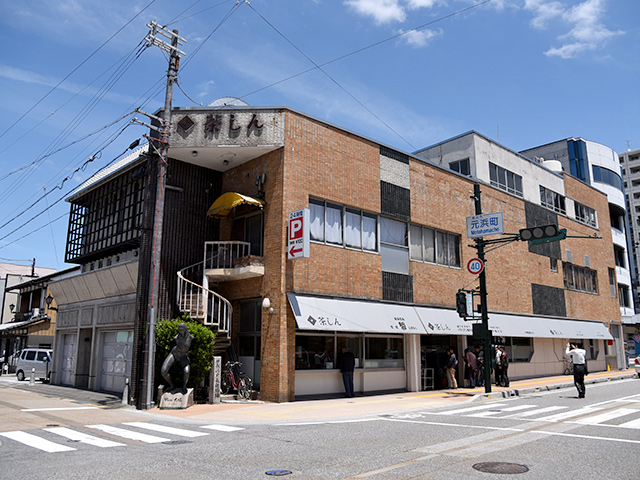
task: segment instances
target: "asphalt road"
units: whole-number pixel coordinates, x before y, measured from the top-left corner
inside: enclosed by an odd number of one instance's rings
[[[30,392],[21,390],[8,401],[0,389],[0,479],[154,479],[170,477],[197,479],[268,479],[268,471],[287,470],[293,472],[283,477],[294,479],[483,479],[496,478],[496,474],[481,472],[479,468],[529,471],[502,475],[497,478],[550,479],[639,479],[640,474],[640,382],[637,378],[587,386],[587,399],[578,399],[574,388],[503,399],[474,401],[390,414],[357,417],[339,421],[263,423],[206,422],[126,409],[91,408],[82,403],[53,405],[48,410],[24,411]],[[46,452],[41,448],[58,449],[63,451]]]

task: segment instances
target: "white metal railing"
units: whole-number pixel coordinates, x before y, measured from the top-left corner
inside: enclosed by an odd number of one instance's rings
[[[232,313],[232,305],[228,300],[217,293],[210,290],[196,282],[204,280],[203,261],[183,269],[177,272],[178,278],[177,299],[179,310],[184,313],[188,313],[192,317],[203,321],[204,325],[216,327],[218,331],[230,332]]]
[[[234,262],[239,258],[250,256],[251,246],[250,242],[232,241],[211,241],[205,243],[205,248],[204,263],[205,269],[215,269],[234,268]]]

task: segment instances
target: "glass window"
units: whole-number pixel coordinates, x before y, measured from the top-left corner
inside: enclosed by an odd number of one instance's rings
[[[435,263],[435,230],[427,228],[423,228],[423,232],[424,260],[428,262]]]
[[[338,205],[327,204],[325,214],[325,238],[328,243],[338,244],[342,244],[342,207]]]
[[[442,265],[446,265],[446,261],[448,257],[447,246],[447,236],[445,232],[438,231],[436,234],[437,241],[436,244],[436,260],[438,264]]]
[[[490,162],[489,165],[490,181],[491,185],[500,189],[521,197],[523,196],[522,189],[522,178],[521,176],[494,164]]]
[[[347,208],[345,216],[345,244],[350,247],[361,248],[362,244],[361,223],[361,215],[359,211],[354,211]]]
[[[315,335],[311,336],[301,335],[296,335],[295,360],[295,366],[296,370],[316,369],[327,369],[334,368],[334,336],[325,336]]]
[[[552,191],[541,185],[540,188],[540,193],[541,205],[552,210],[562,214],[566,214],[565,201],[565,197],[557,193]]]
[[[470,175],[470,167],[469,158],[449,163],[449,168],[454,171],[455,171],[464,175]]]
[[[310,238],[313,240],[324,241],[324,202],[312,200],[311,199],[309,203],[310,207]]]
[[[571,264],[567,262],[563,262],[563,269],[565,276],[565,288],[571,290],[580,291],[588,293],[596,294],[598,293],[597,272],[591,269]]]
[[[362,237],[362,243],[364,250],[377,251],[377,216],[371,214],[363,213],[362,222],[362,228],[363,232]]]
[[[403,339],[399,337],[386,338],[378,337],[365,337],[365,367],[370,368],[400,368],[404,367],[403,352]]]
[[[383,271],[407,274],[409,273],[409,258],[407,248],[386,244],[380,244],[380,252],[382,256],[382,269]]]
[[[28,351],[25,359],[28,361],[32,361],[35,360],[36,354],[36,352],[32,350],[31,350],[29,351]]]
[[[410,255],[412,260],[423,261],[423,252],[422,227],[417,225],[410,225]]]
[[[448,246],[448,266],[460,267],[460,250],[459,246],[460,236],[452,234],[447,234]]]
[[[596,221],[596,214],[595,210],[578,202],[574,202],[575,210],[575,219],[580,222],[595,228],[597,226]]]
[[[505,340],[505,345],[507,352],[507,354],[511,362],[530,362],[531,359],[534,352],[533,345],[533,339],[525,337],[507,337]]]
[[[37,361],[42,362],[49,360],[46,352],[37,352]]]
[[[380,221],[381,229],[380,236],[381,242],[383,242],[396,245],[407,246],[407,223],[387,218],[381,218]]]
[[[337,346],[336,352],[338,353],[336,357],[339,361],[342,350],[344,348],[348,351],[352,352],[355,358],[355,368],[362,368],[362,336],[348,336],[338,335],[336,340]],[[336,362],[336,369],[338,364]]]

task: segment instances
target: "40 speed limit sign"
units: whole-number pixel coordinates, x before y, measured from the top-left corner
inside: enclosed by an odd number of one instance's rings
[[[478,275],[482,272],[484,268],[484,264],[482,260],[478,258],[471,258],[467,264],[467,269],[470,273],[474,275]]]

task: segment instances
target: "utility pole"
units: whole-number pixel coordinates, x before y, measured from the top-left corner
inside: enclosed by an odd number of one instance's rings
[[[492,363],[491,340],[492,336],[489,327],[489,323],[487,299],[486,272],[486,268],[484,268],[479,275],[480,298],[481,320],[480,327],[480,335],[483,340],[484,358],[484,375],[485,393],[491,393],[491,367]],[[474,189],[475,215],[482,215],[481,196],[480,185],[476,183]],[[475,239],[477,252],[477,256],[486,266],[484,249],[485,243],[484,238],[480,237]]]
[[[157,178],[157,186],[155,198],[155,208],[152,234],[151,269],[149,283],[149,289],[147,335],[147,348],[145,354],[146,374],[144,380],[145,392],[141,407],[148,409],[154,407],[153,396],[153,385],[155,361],[155,337],[156,315],[158,308],[158,295],[160,279],[160,267],[166,183],[166,170],[168,154],[171,120],[173,86],[179,66],[179,55],[185,53],[178,49],[177,46],[187,41],[178,35],[178,30],[169,31],[154,21],[146,26],[151,29],[147,37],[148,46],[155,45],[170,54],[167,78],[164,110],[161,124],[160,138],[155,140],[154,148],[158,155]],[[156,37],[161,35],[171,40],[171,45]]]

